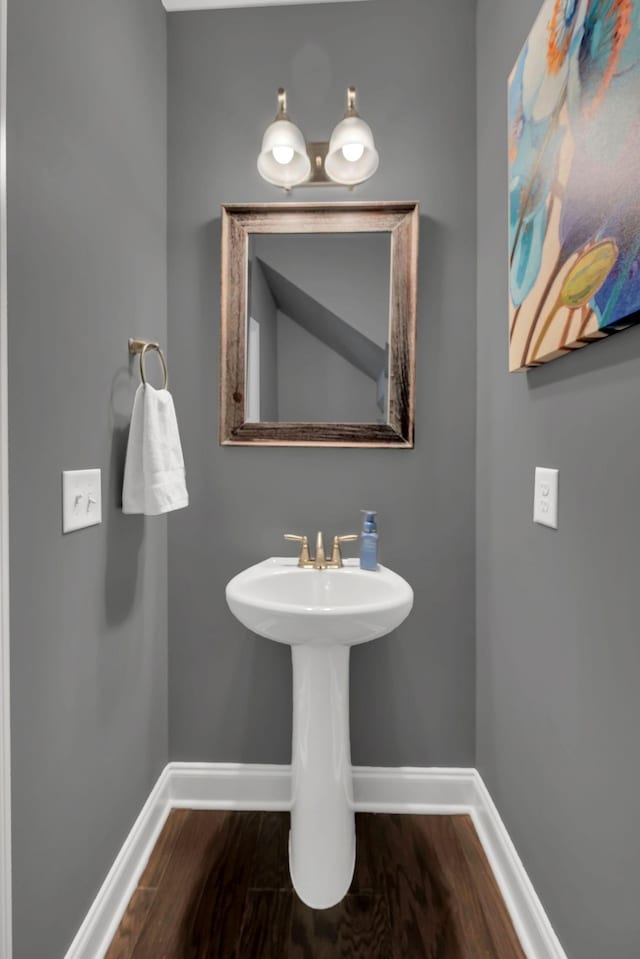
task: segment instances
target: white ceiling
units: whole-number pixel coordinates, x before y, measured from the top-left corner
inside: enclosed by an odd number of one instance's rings
[[[230,8],[270,6],[269,5],[279,6],[293,4],[300,4],[353,2],[353,0],[162,0],[165,9],[169,12]]]

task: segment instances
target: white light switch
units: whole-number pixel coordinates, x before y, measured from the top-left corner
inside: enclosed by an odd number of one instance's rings
[[[559,473],[558,469],[536,468],[535,473],[534,507],[533,516],[534,522],[554,529],[558,529],[558,481]]]
[[[63,533],[67,533],[83,528],[99,524],[102,520],[101,491],[101,469],[90,469],[89,470],[63,471],[62,482],[63,520],[62,525]]]

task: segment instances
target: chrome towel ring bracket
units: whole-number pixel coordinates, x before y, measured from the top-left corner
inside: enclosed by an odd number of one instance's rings
[[[149,350],[157,352],[159,358],[162,366],[164,381],[162,389],[168,389],[168,370],[166,360],[162,350],[157,342],[143,340],[134,338],[130,338],[128,342],[129,355],[139,354],[140,358],[140,375],[143,386],[147,383],[144,364],[145,355]]]

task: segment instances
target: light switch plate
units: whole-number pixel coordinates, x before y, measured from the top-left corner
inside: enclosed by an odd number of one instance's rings
[[[101,469],[62,471],[62,498],[63,510],[62,531],[66,533],[102,523],[101,488]]]
[[[554,529],[558,529],[558,483],[559,473],[558,469],[542,468],[537,467],[535,472],[534,506],[533,517],[534,522]]]

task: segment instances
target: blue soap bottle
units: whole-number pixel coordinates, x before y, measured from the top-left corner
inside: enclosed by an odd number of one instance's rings
[[[360,558],[360,568],[364,570],[373,571],[377,571],[378,557],[378,537],[376,521],[376,511],[362,510],[364,516],[363,529],[361,535]]]

